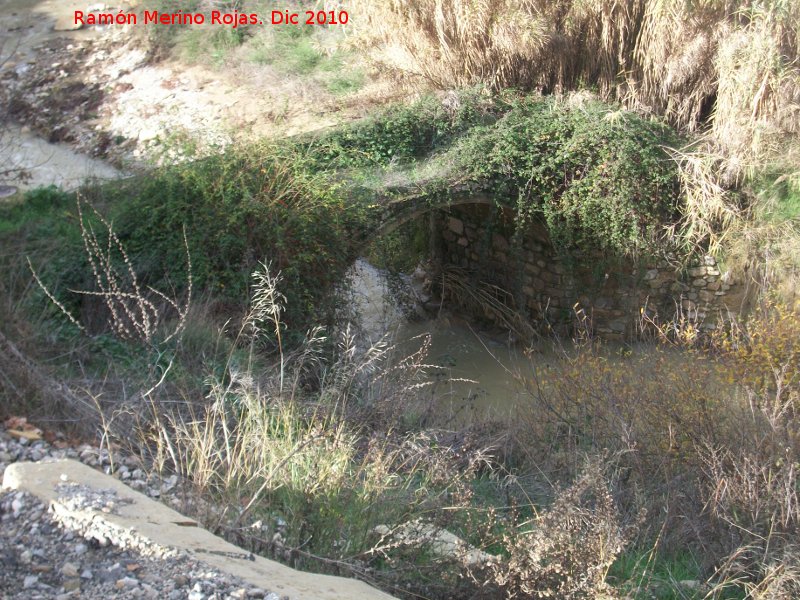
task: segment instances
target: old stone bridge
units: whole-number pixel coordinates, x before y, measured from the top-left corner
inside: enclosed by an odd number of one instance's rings
[[[513,299],[512,308],[534,325],[550,327],[566,332],[576,326],[587,327],[601,336],[618,339],[632,339],[641,334],[648,318],[663,321],[677,316],[695,322],[700,329],[711,329],[741,310],[744,296],[740,286],[736,286],[728,273],[722,273],[712,256],[696,256],[687,267],[663,259],[644,264],[591,253],[567,252],[556,250],[544,225],[534,224],[515,237],[515,211],[497,199],[486,185],[468,183],[451,187],[446,194],[431,194],[421,190],[395,190],[391,193],[378,194],[379,201],[374,205],[379,211],[362,243],[366,245],[412,220],[426,218],[430,229],[430,258],[443,269],[458,267],[461,273],[468,273],[474,285],[488,284],[508,292],[504,297]]]

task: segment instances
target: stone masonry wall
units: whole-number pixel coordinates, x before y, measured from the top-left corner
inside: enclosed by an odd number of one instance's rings
[[[721,273],[713,257],[702,257],[682,273],[665,263],[635,268],[630,262],[614,264],[601,255],[566,256],[557,254],[543,226],[532,226],[522,241],[521,248],[515,248],[512,239],[514,228],[513,211],[475,204],[452,207],[439,213],[440,253],[443,263],[463,267],[472,277],[498,285],[511,292],[532,321],[565,330],[575,322],[576,310],[583,310],[596,333],[609,338],[628,339],[635,337],[641,320],[641,310],[645,308],[648,315],[662,321],[673,318],[676,314],[694,322],[702,329],[711,329],[741,309],[744,294],[727,273]]]

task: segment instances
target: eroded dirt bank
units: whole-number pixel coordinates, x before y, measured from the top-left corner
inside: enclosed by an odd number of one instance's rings
[[[257,64],[232,56],[221,65],[186,64],[175,59],[155,60],[142,27],[75,26],[74,10],[135,10],[132,2],[108,4],[57,0],[0,0],[0,105],[4,107],[0,121],[18,124],[20,128],[5,128],[0,146],[13,146],[5,155],[16,152],[16,161],[30,170],[38,169],[38,159],[24,157],[24,136],[29,133],[52,143],[64,143],[84,155],[102,159],[125,170],[153,162],[171,162],[186,154],[218,151],[236,139],[291,135],[324,127],[361,115],[368,106],[383,100],[379,83],[344,97],[328,93],[311,80],[287,74],[268,64]],[[36,182],[48,182],[46,178],[34,178]]]

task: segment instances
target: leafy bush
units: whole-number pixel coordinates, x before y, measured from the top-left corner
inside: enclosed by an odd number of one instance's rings
[[[465,169],[474,179],[490,181],[492,190],[507,202],[516,205],[519,220],[524,224],[531,217],[542,216],[555,242],[570,247],[574,245],[611,251],[620,255],[630,255],[656,247],[665,224],[675,222],[679,213],[679,187],[676,168],[662,147],[676,144],[677,138],[666,126],[594,101],[575,106],[556,101],[525,98],[515,103],[496,125],[472,130],[455,149]]]
[[[524,228],[533,217],[546,222],[554,242],[566,247],[598,248],[620,255],[633,255],[659,247],[665,226],[675,223],[680,216],[678,171],[663,146],[677,145],[678,139],[667,126],[595,101],[562,101],[506,94],[492,99],[473,91],[441,100],[429,97],[409,106],[396,106],[361,122],[335,130],[306,145],[319,168],[375,167],[385,169],[404,164],[413,166],[424,161],[439,166],[439,175],[417,183],[434,198],[447,197],[452,187],[467,180],[486,185],[500,202],[516,208],[519,227]]]
[[[184,227],[192,259],[195,283],[198,288],[240,304],[247,295],[249,274],[258,262],[266,259],[283,272],[287,285],[283,291],[288,300],[286,319],[290,326],[301,330],[321,314],[321,301],[338,281],[354,256],[353,241],[364,216],[363,206],[356,197],[346,197],[339,187],[323,180],[304,166],[302,157],[276,147],[248,147],[228,150],[226,154],[160,170],[117,191],[109,192],[114,198],[115,229],[130,255],[136,257],[137,269],[143,281],[150,284],[166,279],[175,282],[186,281],[180,256]]]
[[[503,109],[503,103],[496,105],[493,100],[483,98],[475,89],[451,96],[445,103],[433,96],[427,96],[410,105],[396,104],[356,123],[340,127],[307,143],[311,154],[322,168],[342,168],[372,166],[383,166],[399,161],[407,163],[416,159],[428,157],[436,151],[448,148],[456,136],[474,126],[496,118],[495,114]]]

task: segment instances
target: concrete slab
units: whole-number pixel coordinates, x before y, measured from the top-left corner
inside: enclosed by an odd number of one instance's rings
[[[51,506],[60,519],[83,531],[125,547],[183,550],[209,565],[243,579],[256,586],[296,600],[390,600],[394,598],[358,580],[301,572],[265,558],[252,555],[214,535],[172,509],[143,495],[111,477],[73,460],[12,464],[4,471],[3,488],[29,492]]]

